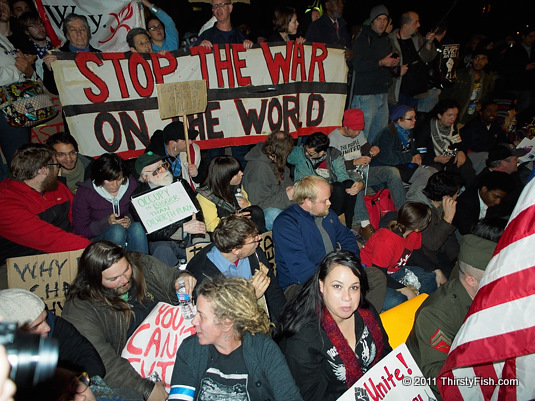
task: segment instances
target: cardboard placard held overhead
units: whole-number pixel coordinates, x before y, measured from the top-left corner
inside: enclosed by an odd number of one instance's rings
[[[176,182],[168,186],[160,187],[132,199],[132,203],[136,210],[146,230],[149,234],[160,229],[190,216],[198,211],[185,190],[181,182]]]
[[[179,82],[160,84],[156,85],[157,92],[159,113],[162,120],[174,117],[205,112],[207,104],[207,88],[205,80],[197,80],[193,81]]]

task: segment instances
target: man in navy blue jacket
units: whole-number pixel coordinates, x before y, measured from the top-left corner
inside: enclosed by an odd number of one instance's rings
[[[337,249],[351,251],[360,258],[360,252],[353,233],[341,223],[338,217],[330,208],[331,186],[326,180],[318,176],[308,176],[295,184],[293,199],[295,203],[283,211],[276,219],[273,226],[273,237],[275,248],[275,257],[277,269],[277,278],[282,288],[292,293],[296,288],[289,288],[294,285],[302,285],[314,274],[322,259],[329,253]],[[367,269],[367,273],[370,286],[369,301],[380,310],[384,299],[386,288],[386,281],[375,268]]]

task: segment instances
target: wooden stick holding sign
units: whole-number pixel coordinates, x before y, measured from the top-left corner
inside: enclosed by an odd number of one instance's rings
[[[194,81],[179,82],[160,84],[156,85],[157,91],[159,113],[162,120],[173,117],[182,116],[184,129],[184,136],[186,144],[188,166],[191,162],[189,144],[187,114],[204,113],[207,105],[207,88],[205,80],[196,80]]]

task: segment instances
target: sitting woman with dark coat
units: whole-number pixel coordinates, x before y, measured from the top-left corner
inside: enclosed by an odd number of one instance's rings
[[[243,175],[239,161],[233,156],[217,156],[211,160],[208,166],[207,176],[202,187],[197,189],[197,199],[202,209],[206,226],[207,232],[213,232],[221,220],[223,218],[233,214],[250,218],[258,227],[260,233],[266,232],[264,213],[260,207],[255,205],[251,205],[247,194],[244,190],[241,184]]]
[[[322,261],[316,273],[307,282],[299,293],[287,305],[281,314],[279,328],[275,337],[284,353],[293,376],[305,401],[325,401],[336,400],[371,368],[391,351],[387,336],[376,311],[365,299],[368,283],[365,272],[359,261],[353,253],[346,251],[335,251],[327,255]]]
[[[260,303],[265,305],[271,322],[277,325],[279,316],[286,301],[284,294],[262,249],[258,247],[261,237],[255,224],[248,218],[232,215],[222,219],[213,234],[213,243],[205,247],[190,260],[187,270],[194,275],[199,286],[205,278],[212,278],[222,275],[226,277],[240,277],[249,280],[255,289],[255,294]]]

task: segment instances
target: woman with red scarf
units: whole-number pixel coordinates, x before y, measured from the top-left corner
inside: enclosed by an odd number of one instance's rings
[[[289,367],[305,401],[323,401],[336,400],[372,367],[391,351],[387,336],[376,311],[365,299],[368,283],[364,270],[359,261],[353,253],[346,251],[336,251],[327,255],[322,261],[316,273],[308,281],[300,292],[287,305],[281,315],[279,328],[275,337],[284,353]]]

